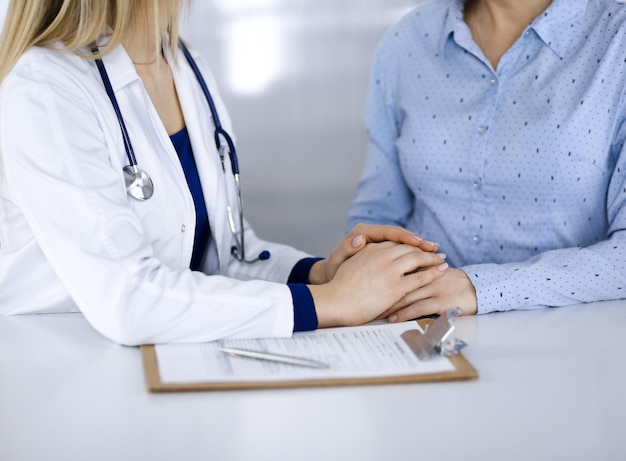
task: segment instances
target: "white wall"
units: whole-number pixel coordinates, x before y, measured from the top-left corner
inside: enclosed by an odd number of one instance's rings
[[[246,215],[262,237],[291,244],[318,255],[326,255],[345,232],[347,213],[356,183],[361,172],[365,150],[365,139],[361,124],[361,114],[373,52],[382,32],[403,13],[422,0],[194,0],[193,10],[183,25],[183,36],[202,52],[212,67],[232,116],[238,141]],[[3,15],[9,0],[0,0],[0,7]]]

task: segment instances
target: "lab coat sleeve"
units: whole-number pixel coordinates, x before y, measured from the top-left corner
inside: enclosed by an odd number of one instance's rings
[[[80,82],[80,78],[91,78],[86,71],[69,71],[57,60],[46,61],[45,57],[17,65],[3,83],[0,98],[0,135],[5,174],[11,199],[22,212],[36,241],[45,257],[89,322],[104,335],[118,343],[132,345],[149,343],[206,341],[230,337],[272,337],[289,336],[293,329],[293,301],[287,285],[263,281],[242,281],[222,276],[214,276],[168,267],[160,262],[144,234],[141,223],[130,207],[120,177],[119,162],[112,161],[111,152],[120,146],[114,146],[99,110]]]

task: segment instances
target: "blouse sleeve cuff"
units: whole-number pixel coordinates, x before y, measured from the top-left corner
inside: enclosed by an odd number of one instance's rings
[[[310,257],[302,259],[296,263],[291,272],[288,279],[287,283],[300,284],[306,284],[310,283],[309,277],[310,271],[313,265],[318,261],[322,260],[323,258]]]
[[[318,320],[313,299],[309,289],[305,284],[294,284],[292,283],[288,285],[292,295],[294,310],[294,326],[293,331],[302,331],[315,330],[318,326]]]

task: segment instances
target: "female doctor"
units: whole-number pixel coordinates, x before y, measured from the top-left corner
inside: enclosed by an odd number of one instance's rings
[[[0,131],[2,174],[0,181],[0,314],[56,312],[79,309],[99,332],[120,344],[203,341],[229,337],[285,337],[298,330],[364,323],[379,316],[407,294],[438,278],[445,270],[444,255],[434,253],[436,246],[396,227],[356,226],[326,260],[315,259],[295,249],[259,240],[243,218],[238,190],[239,176],[231,125],[208,69],[177,38],[177,23],[182,0],[11,0],[0,48]]]

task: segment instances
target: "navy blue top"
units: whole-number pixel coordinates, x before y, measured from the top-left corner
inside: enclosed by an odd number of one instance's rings
[[[194,244],[190,268],[196,271],[200,271],[209,241],[211,237],[211,233],[206,206],[187,128],[184,128],[170,137],[179,158],[190,190],[193,198],[196,214],[196,223]],[[306,285],[309,281],[309,273],[312,265],[321,258],[305,258],[295,265],[289,277],[288,284],[294,303],[294,331],[312,330],[317,328],[318,321],[312,296]]]
[[[198,173],[188,132],[186,128],[182,129],[170,137],[181,163],[186,179],[187,183],[192,195],[196,213],[196,222],[194,244],[190,268],[195,271],[200,271],[203,263],[205,253],[211,238],[211,233],[206,205],[204,199],[200,179]]]

